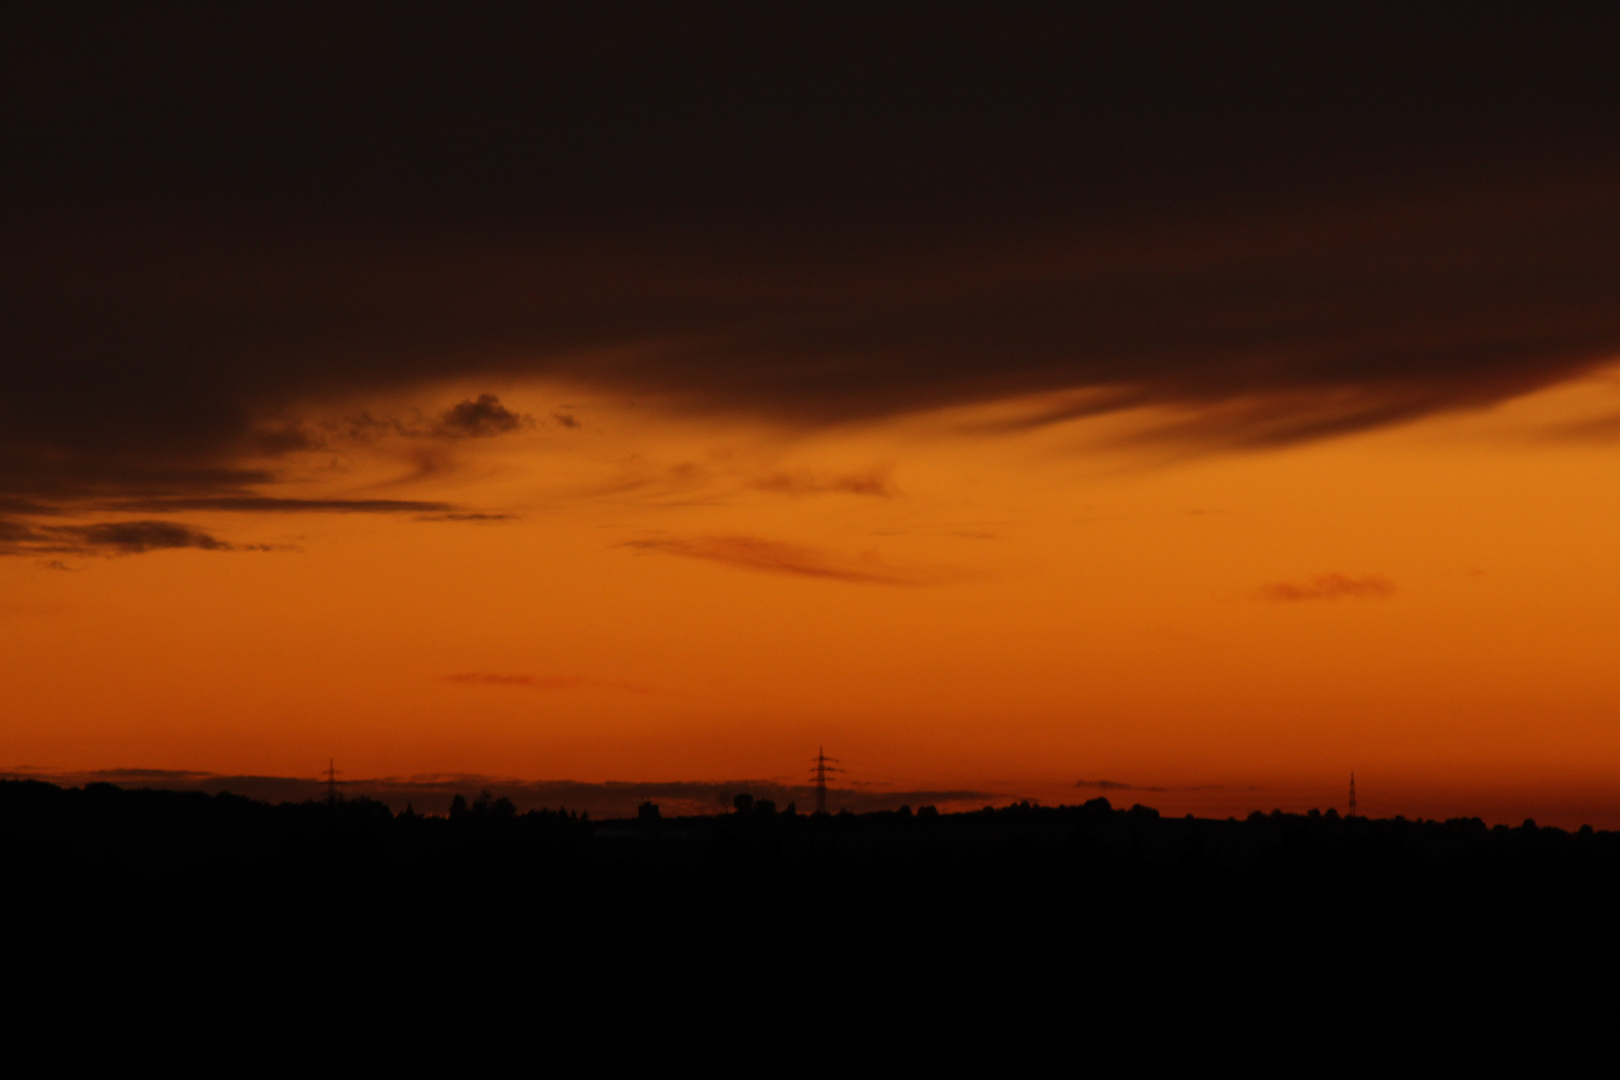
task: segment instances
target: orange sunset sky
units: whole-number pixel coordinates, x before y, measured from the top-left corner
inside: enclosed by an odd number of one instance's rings
[[[5,254],[10,311],[0,387],[0,771],[71,778],[121,768],[312,779],[332,758],[350,781],[463,774],[514,781],[803,782],[819,745],[844,762],[846,788],[957,805],[1108,798],[1198,815],[1340,806],[1354,770],[1364,812],[1620,827],[1620,184],[1600,60],[1583,25],[1328,25],[1303,14],[1261,36],[1055,15],[1012,19],[988,36],[970,22],[783,33],[771,20],[716,35],[682,26],[458,26],[323,24],[264,36],[219,16],[185,49],[140,39],[127,50],[42,16],[14,46],[12,141],[26,150],[8,201],[28,210]],[[573,92],[590,68],[618,89]]]

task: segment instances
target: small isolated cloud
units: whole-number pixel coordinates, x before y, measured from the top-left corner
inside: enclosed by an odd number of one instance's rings
[[[300,422],[293,421],[249,431],[245,441],[247,446],[258,453],[274,457],[323,447],[325,441],[319,434]]]
[[[509,433],[533,425],[532,418],[514,413],[501,404],[496,395],[485,393],[451,407],[442,414],[436,430],[437,434],[453,437],[490,437]]]
[[[855,557],[845,556],[813,547],[746,536],[711,537],[631,540],[625,546],[640,550],[658,552],[715,562],[742,569],[853,583],[909,586],[934,583],[946,579],[942,574],[895,568],[882,563],[872,552]]]
[[[33,526],[14,522],[0,522],[0,555],[38,555],[61,554],[132,555],[154,551],[189,548],[216,551],[245,550],[268,550],[266,545],[236,545],[223,541],[200,529],[178,523],[146,520],[102,523],[87,525]]]
[[[1295,602],[1349,598],[1374,598],[1392,596],[1396,590],[1393,581],[1380,575],[1351,576],[1338,572],[1329,572],[1317,575],[1303,583],[1293,582],[1272,583],[1261,587],[1256,591],[1257,598],[1275,602]]]
[[[804,472],[774,472],[756,479],[751,486],[757,490],[793,496],[836,493],[889,498],[897,495],[886,469],[874,469],[861,473],[828,476]]]
[[[365,411],[322,423],[317,431],[300,426],[292,435],[278,430],[257,434],[259,441],[280,439],[294,449],[322,448],[336,444],[352,443],[364,445],[395,438],[414,440],[487,438],[535,427],[534,417],[510,411],[495,394],[485,393],[448,407],[435,418],[413,409],[403,416],[385,414],[380,416]],[[302,445],[296,442],[295,435],[304,437]]]
[[[444,676],[442,681],[464,685],[482,685],[511,687],[538,690],[606,689],[641,694],[657,693],[652,689],[635,683],[576,676],[536,676],[521,674],[512,674],[473,672]]]
[[[560,426],[569,429],[578,429],[582,426],[577,417],[569,413],[559,412],[552,413],[552,420]]]

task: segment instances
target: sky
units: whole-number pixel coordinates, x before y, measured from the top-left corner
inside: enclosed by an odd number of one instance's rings
[[[1363,812],[1620,827],[1620,583],[1613,558],[1620,515],[1620,80],[1607,60],[1620,16],[1607,5],[1153,5],[977,9],[598,6],[579,12],[421,6],[125,7],[10,5],[4,20],[0,371],[0,771],[61,777],[144,776],[178,784],[308,782],[333,758],[350,784],[442,795],[446,776],[585,803],[638,784],[694,809],[742,785],[800,799],[818,747],[841,759],[849,805],[1110,800],[1209,815],[1339,805],[1354,770]]]

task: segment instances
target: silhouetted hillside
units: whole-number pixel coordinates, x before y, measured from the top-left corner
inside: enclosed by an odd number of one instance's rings
[[[428,818],[365,801],[271,805],[238,797],[0,782],[0,863],[4,868],[3,912],[39,1007],[118,984],[141,987],[125,1008],[185,1009],[250,1039],[310,1036],[363,1040],[370,1028],[342,1025],[359,1001],[422,1040],[475,1012],[492,1039],[533,1038],[572,1048],[631,1029],[678,1053],[740,1054],[750,1040],[816,1037],[849,1052],[859,1042],[1006,1062],[1056,1047],[1079,1061],[1243,1061],[1253,1070],[1451,1070],[1464,1061],[1552,1061],[1610,1023],[1608,973],[1620,953],[1620,835],[1602,832],[1281,814],[1231,821],[1167,819],[1146,808],[1015,806],[953,816],[930,809],[815,818],[756,803],[728,815],[664,819],[651,804],[635,819],[599,822],[561,811],[518,813],[507,800],[459,799],[451,817]]]

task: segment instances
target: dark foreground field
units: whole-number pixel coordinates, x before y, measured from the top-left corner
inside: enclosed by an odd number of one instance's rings
[[[1610,1044],[1620,939],[1620,833],[1276,814],[1239,821],[1165,819],[1143,808],[1017,806],[972,814],[894,813],[816,817],[751,810],[717,817],[598,822],[478,800],[448,819],[395,814],[371,801],[272,806],[236,797],[0,781],[0,896],[12,985],[27,991],[9,1018],[16,1031],[73,1031],[62,1053],[103,1052],[98,1040],[144,1040],[145,1052],[211,1045],[262,1056],[317,1051],[331,1062],[456,1060],[477,1071],[509,1053],[526,1054],[532,1071],[611,1072],[654,1061],[676,1071],[961,1073],[1052,1060],[1065,1075],[1174,1062],[1254,1073],[1448,1075],[1485,1066],[1564,1067]]]

